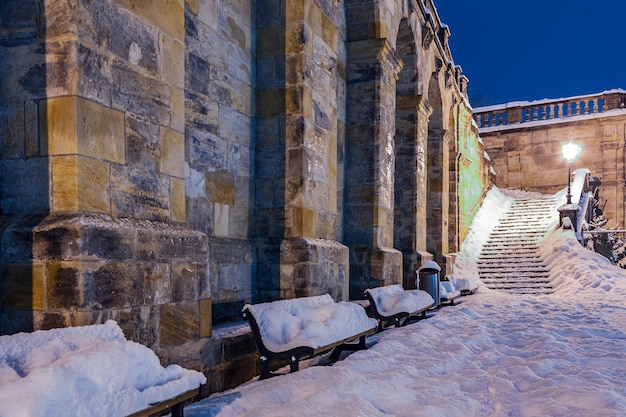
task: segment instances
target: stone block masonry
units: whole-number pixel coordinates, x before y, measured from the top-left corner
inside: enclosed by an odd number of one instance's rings
[[[460,208],[473,207],[480,186],[459,194],[459,187],[486,165],[482,150],[474,155],[458,144],[476,142],[476,130],[459,128],[459,114],[471,113],[460,68],[454,66],[447,42],[447,31],[430,2],[366,0],[232,0],[5,0],[0,8],[0,114],[0,334],[117,320],[128,337],[152,347],[164,363],[176,363],[208,373],[210,390],[223,390],[251,378],[256,371],[256,354],[249,333],[227,323],[238,322],[242,304],[329,293],[336,300],[363,298],[364,288],[414,280],[414,271],[424,259],[448,259],[444,252],[458,246]]]

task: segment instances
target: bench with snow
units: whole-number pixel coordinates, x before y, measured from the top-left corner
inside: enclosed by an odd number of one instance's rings
[[[478,288],[478,284],[475,282],[465,278],[461,278],[454,275],[446,275],[442,281],[449,281],[453,284],[454,289],[460,291],[462,296],[474,294]]]
[[[452,281],[445,280],[444,281],[440,281],[439,288],[441,305],[442,304],[446,303],[450,305],[454,305],[456,299],[462,295],[461,291],[456,289]]]
[[[397,327],[403,326],[414,320],[418,320],[426,317],[426,311],[434,306],[434,300],[430,294],[422,290],[406,290],[399,284],[366,289],[365,294],[370,304],[370,310],[378,322],[378,331],[383,331],[385,323],[392,323]]]
[[[169,410],[173,416],[183,416],[184,402],[198,396],[203,396],[206,378],[202,373],[175,365],[163,367],[155,353],[146,346],[127,340],[115,321],[110,320],[103,324],[37,331],[0,337],[0,416],[57,416],[96,415],[104,417],[135,416],[148,416]]]
[[[347,302],[335,302],[329,294],[325,295],[282,300],[252,305],[245,305],[242,312],[244,319],[248,321],[260,356],[261,374],[259,379],[265,379],[277,374],[270,371],[270,361],[289,361],[290,373],[299,370],[299,361],[333,350],[329,359],[336,362],[343,350],[358,350],[366,348],[365,339],[366,335],[374,333],[376,328],[376,320],[368,317],[363,307],[355,303]]]

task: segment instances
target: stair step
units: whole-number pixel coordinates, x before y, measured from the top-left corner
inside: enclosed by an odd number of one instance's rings
[[[545,276],[549,275],[549,271],[545,267],[541,267],[541,269],[535,268],[530,268],[524,269],[517,267],[512,267],[507,269],[499,268],[488,268],[490,269],[479,268],[480,275],[488,275],[493,276],[493,275],[525,277],[530,276]]]
[[[488,288],[519,294],[549,294],[553,292],[549,270],[539,255],[540,241],[557,218],[556,207],[557,199],[552,196],[538,199],[530,198],[513,200],[507,211],[493,228],[487,242],[484,243],[477,263],[479,276]]]
[[[543,288],[551,286],[551,281],[543,281],[539,282],[529,281],[503,281],[499,282],[485,282],[488,288],[496,289],[504,287],[511,288],[519,288],[523,287],[530,288]]]

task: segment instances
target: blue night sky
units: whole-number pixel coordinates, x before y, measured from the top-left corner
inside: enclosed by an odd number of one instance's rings
[[[440,19],[450,27],[451,35],[449,41],[455,64],[463,67],[463,72],[469,79],[469,94],[471,104],[475,107],[521,100],[533,100],[547,98],[557,98],[594,93],[617,88],[626,89],[626,0],[527,0],[523,1],[497,0],[434,0]]]

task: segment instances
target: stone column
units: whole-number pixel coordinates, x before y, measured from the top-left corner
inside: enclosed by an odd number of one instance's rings
[[[429,104],[419,96],[397,96],[396,119],[396,127],[395,196],[394,220],[395,224],[394,237],[394,247],[403,253],[403,284],[405,289],[414,289],[416,285],[416,271],[425,261],[432,260],[432,256],[426,252],[426,156],[427,134],[428,119],[432,111]]]
[[[443,129],[430,129],[428,141],[428,183],[427,202],[428,206],[427,213],[427,251],[434,254],[441,254],[448,253],[448,224],[449,202],[449,148],[450,139],[447,131]]]
[[[258,7],[262,10],[257,48],[258,85],[257,106],[258,111],[257,170],[257,209],[262,215],[262,224],[282,221],[282,225],[256,230],[261,250],[260,261],[259,299],[303,297],[328,293],[336,300],[346,300],[348,296],[348,249],[336,241],[335,224],[339,215],[337,208],[337,116],[339,81],[337,66],[343,59],[339,50],[337,13],[327,13],[328,4],[313,0],[294,2],[285,2],[282,8],[277,8],[273,1],[260,1]],[[260,167],[272,161],[277,161],[274,165]],[[337,4],[331,3],[332,8],[339,8]]]
[[[394,182],[395,88],[396,77],[402,64],[396,57],[386,39],[361,40],[348,43],[348,86],[347,93],[348,107],[346,141],[346,163],[344,239],[350,248],[350,298],[362,298],[364,288],[401,282],[402,253],[393,248],[394,200]]]

